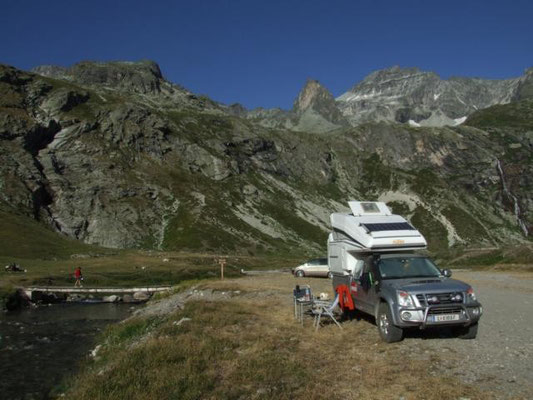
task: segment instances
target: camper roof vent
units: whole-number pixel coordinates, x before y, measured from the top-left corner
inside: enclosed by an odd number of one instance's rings
[[[379,202],[357,201],[349,201],[348,203],[353,215],[356,216],[371,216],[389,216],[393,214],[391,212],[384,202]]]

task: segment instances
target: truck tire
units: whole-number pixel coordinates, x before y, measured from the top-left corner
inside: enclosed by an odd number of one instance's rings
[[[478,324],[477,322],[465,327],[463,327],[457,330],[457,336],[462,339],[475,339],[477,335],[478,328]]]
[[[305,275],[304,271],[300,270],[298,270],[297,272],[296,270],[295,276],[301,278],[305,276]]]
[[[378,316],[376,322],[380,336],[385,342],[390,343],[401,341],[403,338],[403,329],[393,325],[393,322],[389,305],[386,303],[381,303],[378,312]]]

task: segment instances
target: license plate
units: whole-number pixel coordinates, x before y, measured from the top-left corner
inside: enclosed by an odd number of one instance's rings
[[[440,322],[455,321],[460,319],[460,315],[458,314],[443,314],[439,315],[434,315],[430,316],[430,320],[433,322]]]

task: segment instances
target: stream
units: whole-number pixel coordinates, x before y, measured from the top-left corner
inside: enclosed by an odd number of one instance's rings
[[[68,379],[77,371],[80,364],[94,347],[96,335],[108,325],[127,318],[135,307],[131,304],[97,303],[64,303],[16,311],[0,313],[0,399],[18,400],[49,399],[51,390],[59,385],[64,379]]]
[[[522,218],[522,213],[519,202],[518,198],[511,192],[506,182],[505,174],[500,160],[497,158],[497,166],[498,172],[500,176],[502,184],[503,192],[507,197],[513,201],[514,214],[517,220],[518,225],[526,237],[529,235],[528,228],[526,222]]]

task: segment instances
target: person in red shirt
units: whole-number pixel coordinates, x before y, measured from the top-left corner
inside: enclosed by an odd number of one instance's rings
[[[80,266],[76,267],[74,274],[75,280],[75,287],[81,287],[82,273]]]

